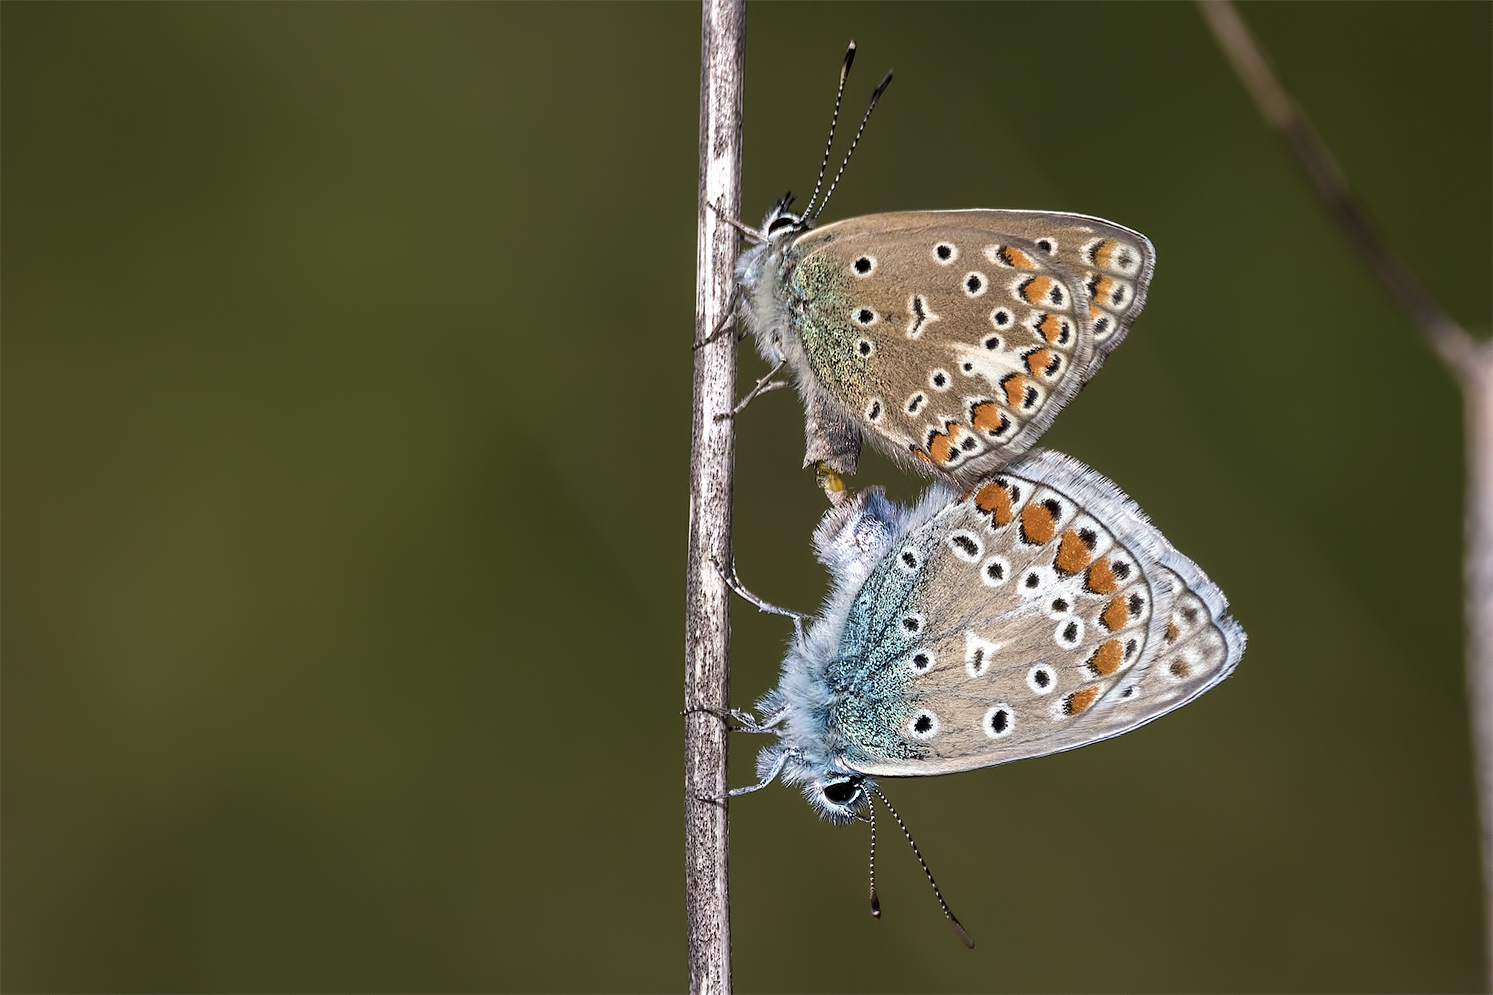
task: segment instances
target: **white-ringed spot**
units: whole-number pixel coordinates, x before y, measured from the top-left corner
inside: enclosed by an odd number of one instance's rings
[[[926,709],[920,709],[908,723],[908,732],[913,738],[924,741],[930,739],[938,733],[940,724],[936,714]]]
[[[1009,561],[1004,557],[997,555],[989,558],[981,565],[980,574],[982,582],[988,587],[998,587],[1003,585],[1008,581],[1011,571]]]
[[[907,665],[912,672],[920,674],[926,672],[934,666],[935,656],[931,650],[919,649],[907,658]]]
[[[966,643],[965,668],[971,678],[979,678],[990,670],[995,655],[1003,645],[981,638],[972,631],[966,630],[964,634]]]
[[[1038,239],[1035,243],[1038,248],[1047,255],[1052,256],[1056,255],[1058,248],[1058,243],[1055,239],[1045,236]]]
[[[1031,667],[1026,676],[1026,682],[1029,688],[1036,694],[1048,694],[1057,687],[1057,679],[1054,670],[1045,664],[1039,664]]]
[[[852,319],[857,323],[863,326],[868,326],[872,324],[877,320],[878,316],[874,310],[864,307],[860,307],[852,312]]]
[[[931,253],[935,261],[942,265],[949,265],[958,258],[958,250],[956,246],[947,242],[939,242],[933,246]]]
[[[913,612],[906,615],[900,620],[900,628],[904,635],[910,637],[915,636],[922,632],[926,624],[926,620],[921,613]]]
[[[992,311],[990,315],[990,320],[995,327],[999,329],[1004,329],[1011,326],[1013,319],[1012,313],[1006,307],[999,307]]]
[[[926,395],[921,392],[917,392],[908,399],[905,408],[906,412],[911,415],[917,414],[927,400]]]
[[[907,573],[914,573],[922,566],[922,559],[917,551],[909,547],[902,550],[897,554],[897,563],[900,569]]]
[[[962,287],[967,297],[976,298],[982,296],[988,288],[988,281],[984,274],[972,270],[963,278]]]
[[[920,338],[928,323],[939,320],[939,316],[931,312],[927,302],[921,294],[914,294],[909,298],[908,307],[911,318],[906,330],[906,334],[909,339],[916,339]]]
[[[1004,703],[998,703],[987,710],[983,716],[981,726],[987,736],[993,739],[1003,737],[1010,734],[1014,727],[1014,713],[1010,706]]]
[[[852,268],[857,276],[864,277],[874,271],[877,262],[875,257],[867,256],[862,256],[853,261]]]
[[[932,388],[939,391],[944,391],[948,390],[951,382],[951,378],[948,372],[942,369],[934,369],[930,375],[929,379],[929,383]]]
[[[870,357],[874,352],[874,344],[868,339],[862,338],[857,340],[855,348],[858,354],[863,358]]]
[[[1061,647],[1065,649],[1072,649],[1076,647],[1082,642],[1084,630],[1084,622],[1075,616],[1064,620],[1060,620],[1054,632],[1054,640]]]
[[[871,422],[876,422],[882,417],[884,410],[882,401],[878,398],[873,398],[868,404],[865,410],[865,418]]]
[[[972,563],[979,560],[983,552],[983,546],[979,539],[972,533],[966,530],[959,530],[952,533],[947,537],[946,542],[956,557],[963,561]]]
[[[1017,590],[1024,597],[1029,598],[1044,597],[1057,580],[1055,572],[1047,565],[1035,565],[1020,574],[1017,585]]]
[[[1049,601],[1044,610],[1048,617],[1054,621],[1065,619],[1073,613],[1073,600],[1065,594],[1058,594]]]

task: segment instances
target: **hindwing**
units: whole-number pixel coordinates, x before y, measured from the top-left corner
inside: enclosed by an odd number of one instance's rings
[[[1172,547],[1135,505],[1101,475],[1060,454],[1042,451],[1015,461],[895,543],[856,597],[839,654],[856,676],[835,716],[850,744],[844,756],[850,767],[872,775],[913,775],[958,771],[1066,750],[1126,732],[1187,702],[1227,676],[1243,654],[1245,633],[1227,614],[1227,599],[1196,565]]]

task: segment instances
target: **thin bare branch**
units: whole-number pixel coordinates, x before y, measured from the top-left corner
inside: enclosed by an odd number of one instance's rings
[[[1467,485],[1465,517],[1466,543],[1464,570],[1467,635],[1467,676],[1480,818],[1485,907],[1485,946],[1493,979],[1493,343],[1472,337],[1431,297],[1402,260],[1386,244],[1321,139],[1277,77],[1249,29],[1230,0],[1199,0],[1199,8],[1223,51],[1268,124],[1280,133],[1348,241],[1409,315],[1459,383],[1464,397]]]
[[[726,220],[739,216],[740,198],[742,96],[745,0],[703,0],[702,29],[696,307],[692,433],[689,536],[686,586],[685,705],[685,846],[689,989],[697,995],[726,995],[731,989],[729,898],[728,890],[727,727],[715,715],[729,711],[729,589],[713,563],[729,561],[734,433],[733,420],[716,416],[731,411],[735,403],[736,336],[712,334],[733,304],[737,232]]]
[[[1385,243],[1319,135],[1277,77],[1250,30],[1230,0],[1199,0],[1198,6],[1228,60],[1256,104],[1267,124],[1280,133],[1343,233],[1400,306],[1407,311],[1433,347],[1460,380],[1470,375],[1478,362],[1479,344],[1426,291],[1400,257]]]

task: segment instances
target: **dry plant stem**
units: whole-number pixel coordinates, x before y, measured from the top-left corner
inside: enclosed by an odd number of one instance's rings
[[[729,907],[728,900],[727,725],[719,716],[729,709],[728,656],[728,587],[713,563],[729,561],[734,433],[732,419],[715,417],[734,408],[736,337],[723,335],[695,350],[686,603],[685,690],[685,847],[689,990],[704,995],[723,995],[731,990]],[[744,0],[704,0],[703,7],[695,343],[705,339],[720,323],[732,300],[737,233],[723,218],[737,218],[740,204],[742,79],[744,44]]]
[[[1485,943],[1493,979],[1493,344],[1472,337],[1432,298],[1396,253],[1384,242],[1321,139],[1280,82],[1243,19],[1229,0],[1199,0],[1200,10],[1225,55],[1270,126],[1280,133],[1342,232],[1390,294],[1409,315],[1457,381],[1464,396],[1467,484],[1465,576],[1468,681],[1481,829],[1481,850],[1485,889]]]

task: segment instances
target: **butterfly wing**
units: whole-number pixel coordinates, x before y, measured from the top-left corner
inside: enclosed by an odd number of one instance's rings
[[[1143,235],[1097,218],[1043,212],[974,210],[889,213],[853,218],[807,232],[795,242],[788,292],[797,305],[794,319],[813,380],[835,403],[809,396],[815,411],[839,405],[847,418],[895,458],[947,473],[967,484],[1031,446],[1121,339],[1143,305],[1155,253]]]
[[[862,590],[866,606],[858,645],[875,646],[836,717],[851,743],[844,755],[850,766],[869,774],[910,775],[952,772],[1057,752],[1121,734],[1184,704],[1228,676],[1242,655],[1245,639],[1218,588],[1150,524],[1140,510],[1102,476],[1061,454],[1042,452],[1020,459],[896,543]],[[908,617],[919,623],[916,635],[906,633]]]

